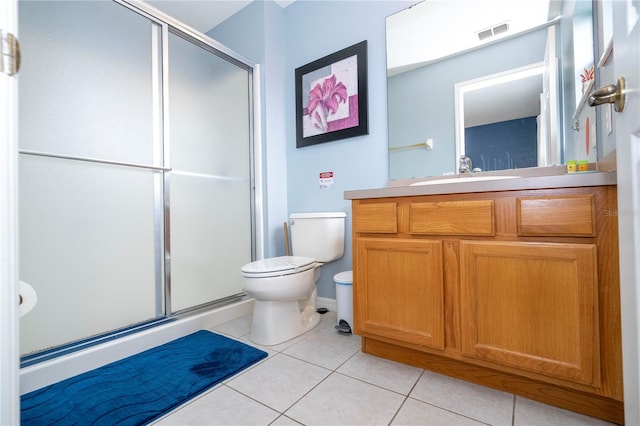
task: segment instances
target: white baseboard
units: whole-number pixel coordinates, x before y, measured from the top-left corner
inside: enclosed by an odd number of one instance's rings
[[[318,297],[316,301],[316,305],[318,308],[323,307],[329,309],[329,310],[334,312],[337,310],[337,306],[336,299],[332,299],[320,297]]]

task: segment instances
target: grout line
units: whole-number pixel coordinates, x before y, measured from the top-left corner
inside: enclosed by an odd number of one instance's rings
[[[388,424],[389,425],[391,425],[400,412],[404,406],[406,402],[409,397],[407,394],[404,399],[392,417]]]
[[[223,385],[232,391],[244,396],[245,397],[279,414],[274,421],[278,418],[283,415],[283,412],[281,412],[273,407],[269,406],[262,402],[244,393],[239,390],[225,384],[226,385]]]
[[[426,404],[444,411],[446,411],[456,415],[462,417],[472,420],[479,423],[491,426],[491,425],[481,420],[471,417],[470,416],[438,405],[432,402],[426,401],[410,396],[420,380],[424,375],[427,370],[423,369],[420,377],[416,381],[411,389],[407,395],[407,399],[412,399],[419,402]],[[513,413],[512,415],[512,423],[513,421]]]
[[[422,371],[408,392],[403,401],[400,405],[398,409],[392,418],[389,423],[389,425],[391,425],[402,409],[409,398],[409,396],[413,391],[424,374],[425,370],[423,368]]]
[[[334,369],[330,369],[300,358],[281,352],[281,355],[287,356],[293,359],[307,363],[316,367],[322,368],[329,371],[329,374],[312,387],[305,393],[293,403],[282,412],[282,414],[298,423],[301,423],[293,417],[286,416],[285,413],[292,408],[329,378],[334,374],[339,374],[336,369],[338,369],[361,351],[357,351],[349,357],[345,361],[340,364]],[[295,344],[288,347],[289,348],[300,342],[296,342]],[[316,326],[314,330],[318,331]]]
[[[272,425],[282,418],[285,418],[291,421],[304,426],[303,424],[291,417],[284,414],[280,414],[279,416],[270,423],[269,422],[269,426]]]
[[[409,395],[407,393],[407,395],[401,392],[400,392],[390,389],[384,387],[364,380],[356,377],[351,376],[347,374],[341,372],[335,371],[335,374],[338,374],[344,377],[346,377],[377,388],[405,397]]]
[[[334,371],[329,370],[330,372],[328,375],[321,380],[315,385],[313,386],[299,398],[296,400],[288,407],[282,412],[283,415],[297,404],[308,395],[322,383],[326,381],[333,373],[334,375]],[[298,423],[300,423],[299,421],[292,417],[286,416],[292,419]],[[310,364],[315,366],[315,364]],[[293,358],[296,359],[298,358]]]
[[[266,358],[252,367],[229,379],[230,382],[234,377],[238,377],[246,372],[251,370],[255,367],[279,355],[288,357],[328,371],[330,373],[305,393],[288,407],[282,411],[269,406],[249,396],[230,386],[227,387],[262,405],[281,414],[278,417],[284,416],[293,420],[299,423],[297,420],[285,415],[286,412],[306,396],[336,371],[323,366],[318,365],[303,359],[283,353],[288,349],[303,341],[311,335],[310,333],[318,331],[318,327],[313,328],[315,329],[309,330],[299,337],[301,337],[307,334],[309,335],[279,350],[269,348],[275,354]],[[227,386],[226,382],[222,385]],[[353,356],[359,352],[357,352],[352,355]]]
[[[460,417],[463,417],[471,420],[477,423],[483,424],[488,426],[492,426],[491,424],[473,417],[470,417],[469,415],[454,411],[451,409],[445,408],[435,404],[435,403],[425,401],[415,398],[407,396],[409,397],[406,399],[411,399],[424,404],[434,407],[443,411],[446,411]]]

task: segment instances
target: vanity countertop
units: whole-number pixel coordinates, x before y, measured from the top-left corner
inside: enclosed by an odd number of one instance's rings
[[[389,186],[384,188],[344,191],[344,199],[351,200],[358,199],[429,195],[503,191],[537,189],[613,185],[617,184],[616,172],[594,172],[579,172],[575,173],[538,176],[527,176],[510,179],[469,181],[455,183],[457,176],[451,176],[452,183],[445,182],[431,185],[413,186],[408,185],[400,186]],[[425,177],[424,181],[429,180]]]

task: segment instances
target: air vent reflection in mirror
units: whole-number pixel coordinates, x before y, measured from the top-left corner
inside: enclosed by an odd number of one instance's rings
[[[489,38],[506,32],[509,30],[509,26],[508,21],[504,23],[500,24],[488,29],[477,32],[479,40],[484,40]]]

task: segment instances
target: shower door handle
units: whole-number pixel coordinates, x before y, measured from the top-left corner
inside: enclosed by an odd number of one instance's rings
[[[17,38],[10,32],[0,29],[0,72],[12,76],[18,73],[21,61],[20,46]]]

